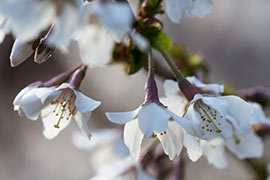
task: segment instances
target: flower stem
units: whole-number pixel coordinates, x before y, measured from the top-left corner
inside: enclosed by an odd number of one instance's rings
[[[77,66],[76,66],[69,70],[63,73],[59,74],[58,75],[43,83],[42,86],[47,87],[56,86],[61,84],[62,83],[66,82],[71,76],[74,72],[82,66],[82,64],[81,64]]]
[[[161,46],[160,44],[156,42],[155,45],[156,49],[160,52],[164,59],[167,63],[172,71],[178,82],[180,82],[185,79],[178,69],[173,62],[173,60],[171,58]]]
[[[85,75],[87,67],[87,65],[83,65],[85,64],[81,65],[81,67],[74,72],[70,80],[69,79],[69,84],[75,89],[79,89],[79,87]]]
[[[158,42],[154,42],[154,44],[156,48],[161,54],[166,62],[169,66],[173,73],[178,83],[178,85],[181,90],[185,96],[189,101],[191,101],[195,95],[199,93],[197,89],[183,76],[179,70],[175,65],[173,60],[161,46]]]
[[[159,105],[163,106],[160,102],[159,100],[157,87],[154,76],[154,61],[152,57],[152,52],[150,49],[148,56],[148,77],[146,82],[145,93],[145,100],[144,104],[153,103],[153,102]]]

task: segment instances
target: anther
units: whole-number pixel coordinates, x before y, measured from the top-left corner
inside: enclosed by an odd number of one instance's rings
[[[151,137],[153,138],[156,138],[158,136],[154,133],[153,132]]]

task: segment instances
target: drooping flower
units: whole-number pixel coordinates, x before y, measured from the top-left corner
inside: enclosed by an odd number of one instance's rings
[[[165,95],[167,96],[165,97],[160,98],[161,102],[167,105],[169,110],[181,117],[184,115],[186,107],[188,103],[187,99],[184,96],[179,89],[178,84],[174,81],[170,80],[166,80],[164,83]],[[176,134],[180,135],[182,139],[183,145],[187,150],[187,153],[189,157],[192,161],[197,161],[201,156],[203,152],[203,150],[200,145],[198,138],[187,133],[184,128],[182,128],[176,123],[174,123],[173,127],[178,129],[178,132]],[[217,94],[224,90],[222,85],[212,84],[204,84],[194,77],[187,77],[188,81],[193,84],[196,88],[197,89],[202,92],[206,92],[214,94]]]
[[[68,125],[73,118],[83,133],[89,138],[91,137],[88,127],[87,123],[91,116],[91,112],[99,106],[100,102],[94,100],[86,96],[77,90],[83,78],[86,68],[86,66],[82,66],[76,69],[68,83],[63,83],[59,86],[47,86],[49,87],[34,86],[34,88],[24,90],[15,98],[14,103],[15,109],[17,110],[23,111],[27,118],[34,120],[38,118],[40,113],[43,121],[44,127],[43,133],[46,138],[51,139],[58,135],[60,131],[64,129]]]
[[[35,120],[37,119],[40,113],[40,109],[45,106],[41,103],[40,99],[36,95],[36,94],[40,87],[53,87],[58,86],[62,83],[67,81],[70,77],[77,69],[81,67],[81,65],[78,66],[73,68],[52,78],[46,82],[42,82],[40,81],[33,83],[32,83],[20,91],[13,101],[14,109],[16,111],[18,111],[19,115],[25,115],[28,119]]]
[[[131,158],[128,157],[123,160],[124,161],[119,161],[115,163],[109,164],[107,164],[102,167],[101,167],[96,176],[93,177],[88,180],[155,180],[154,178],[149,175],[145,172],[144,171],[141,166],[138,162],[134,162]]]
[[[187,109],[183,117],[192,121],[197,124],[199,124],[203,133],[199,138],[210,140],[219,137],[226,139],[233,137],[235,140],[235,142],[238,142],[238,135],[249,133],[251,129],[251,123],[253,112],[254,111],[251,105],[246,102],[239,97],[231,95],[229,96],[222,96],[207,94],[201,94],[199,90],[194,87],[187,79],[183,79],[182,84],[177,84],[181,90],[183,95],[190,101],[188,105]]]
[[[158,137],[162,144],[165,152],[172,159],[181,152],[183,140],[183,136],[181,133],[181,128],[183,127],[189,129],[195,133],[200,133],[199,129],[196,124],[179,117],[166,108],[159,100],[153,69],[150,62],[151,56],[149,58],[149,73],[148,78],[146,84],[145,93],[146,91],[145,101],[143,104],[133,111],[125,112],[107,112],[106,115],[109,120],[114,123],[121,124],[125,124],[124,135],[124,139],[125,143],[129,149],[131,155],[133,159],[138,160],[140,153],[141,144],[144,136],[148,138],[153,137],[153,138]],[[178,126],[174,120],[176,120],[180,125]]]
[[[124,139],[125,143],[129,149],[132,157],[136,160],[138,160],[140,153],[140,147],[144,136],[149,137],[147,138],[154,137],[158,137],[162,141],[166,141],[166,139],[162,138],[163,135],[167,137],[171,138],[172,143],[166,145],[172,145],[174,150],[170,156],[173,159],[175,155],[179,154],[180,147],[176,148],[173,146],[179,146],[179,142],[181,142],[181,134],[175,134],[177,136],[173,136],[175,132],[171,123],[168,123],[169,119],[173,117],[172,113],[164,107],[160,106],[155,103],[148,103],[150,104],[143,105],[133,111],[127,112],[109,113],[108,111],[106,114],[108,119],[113,122],[119,124],[125,124],[124,135]]]
[[[206,140],[199,139],[198,137],[193,137],[194,142],[200,142],[200,146],[203,151],[203,155],[207,157],[209,163],[213,165],[218,168],[225,168],[228,164],[224,151],[225,146],[232,152],[237,155],[239,159],[248,158],[260,157],[263,153],[263,145],[262,141],[251,129],[252,124],[266,121],[265,115],[262,110],[258,104],[253,104],[253,107],[243,101],[237,98],[237,100],[243,103],[245,107],[249,108],[248,117],[251,119],[245,119],[245,122],[241,122],[241,124],[237,121],[236,125],[232,124],[228,121],[232,129],[229,132],[233,134],[224,137],[219,135],[222,132],[216,132],[216,136],[212,136],[205,134],[199,138],[202,138]],[[189,103],[180,90],[177,83],[170,80],[166,80],[164,84],[165,92],[166,97],[161,98],[162,102],[166,103],[169,109],[178,115],[186,117],[189,106]],[[214,122],[218,119],[215,111],[208,108],[208,105],[204,105],[199,104],[201,111],[195,112],[188,116],[189,119],[196,118],[201,118],[201,122],[207,121],[207,123],[201,125],[202,129],[207,128],[206,132],[210,133],[215,130],[210,128],[212,124],[212,128],[217,128],[213,125],[219,125],[220,122]],[[206,93],[216,95],[223,92],[223,86],[219,85],[209,84],[209,85],[201,83],[196,78],[186,78],[192,83],[194,87],[202,93]],[[233,119],[230,111],[232,111],[231,109],[225,110],[229,106],[222,106],[221,100],[214,100],[218,102],[212,106],[221,105],[223,108],[221,112],[226,112],[231,119]],[[232,103],[229,105],[236,109],[240,108]],[[200,114],[204,117],[196,117],[196,113]],[[208,94],[208,98],[218,98],[216,97],[212,97]],[[234,127],[239,128],[237,131]],[[241,114],[247,113],[243,111]],[[239,118],[242,116],[237,116],[235,117]],[[207,108],[202,108],[204,106]],[[215,129],[216,131],[219,129]]]

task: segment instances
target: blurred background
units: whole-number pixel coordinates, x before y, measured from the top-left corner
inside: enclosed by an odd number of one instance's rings
[[[24,87],[32,82],[39,80],[45,81],[55,75],[68,69],[79,62],[79,56],[76,46],[68,55],[57,51],[50,60],[41,65],[35,64],[32,57],[17,68],[11,68],[9,64],[9,56],[14,39],[8,35],[5,40],[0,46],[0,174],[0,180],[75,180],[84,180],[92,176],[88,153],[77,149],[72,144],[70,138],[74,130],[78,130],[74,122],[62,132],[54,140],[48,141],[42,136],[42,123],[40,119],[34,122],[19,116],[13,110],[12,102],[17,93]],[[257,85],[262,85],[270,87],[270,60],[270,0],[264,0],[215,0],[213,12],[202,19],[185,17],[180,25],[171,23],[167,18],[163,16],[165,30],[174,41],[182,44],[189,50],[202,54],[209,65],[211,72],[210,77],[213,82],[226,83],[237,89],[246,88]],[[144,101],[144,86],[146,75],[144,69],[132,76],[127,76],[120,65],[115,65],[106,68],[88,69],[87,75],[81,87],[81,91],[87,95],[97,100],[102,101],[102,105],[94,112],[89,124],[90,129],[114,126],[105,119],[104,111],[126,111],[134,109]],[[236,160],[229,156],[229,168],[222,170],[218,170],[209,165],[203,157],[197,163],[188,163],[186,175],[187,180],[201,179],[206,180],[217,178],[221,180],[251,178],[251,171],[247,170]],[[158,79],[159,93],[163,96],[162,79]],[[270,150],[269,144],[266,144],[266,152]]]

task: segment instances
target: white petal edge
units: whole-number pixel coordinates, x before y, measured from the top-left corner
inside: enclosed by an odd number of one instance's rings
[[[141,144],[144,136],[140,129],[138,124],[138,120],[136,119],[134,120],[129,122],[125,124],[124,131],[124,142],[125,144],[128,148],[130,152],[131,157],[136,161],[138,161],[140,154]]]
[[[171,117],[166,108],[160,106],[155,103],[148,103],[150,104],[143,105],[138,114],[139,127],[146,137],[151,137],[153,133],[160,133],[164,131],[168,128],[168,121],[170,117]]]
[[[91,112],[78,112],[80,111],[76,112],[75,116],[74,117],[75,120],[82,133],[87,137],[88,137],[89,141],[91,139],[91,135],[90,131],[88,127],[88,122],[91,116]]]
[[[188,156],[193,162],[197,161],[202,155],[203,153],[202,148],[200,146],[199,142],[197,138],[188,134],[189,133],[184,132],[184,143],[183,143],[185,148],[186,148]]]
[[[238,145],[233,138],[225,140],[225,144],[228,149],[235,154],[239,159],[250,158],[258,158],[262,156],[263,154],[264,149],[264,145],[262,139],[257,135],[253,132],[251,130],[251,132],[245,135],[238,136],[239,140],[240,138],[240,142]]]
[[[183,130],[177,122],[173,121],[169,121],[168,124],[168,128],[166,131],[166,135],[164,132],[163,135],[159,134],[157,134],[157,136],[161,143],[163,147],[164,152],[169,156],[170,160],[172,160],[181,153],[181,152],[183,145],[183,141],[184,137]]]
[[[136,109],[132,111],[124,112],[106,112],[106,115],[109,121],[110,121],[117,124],[124,124],[132,120],[136,117],[138,113],[141,108],[141,106]]]

